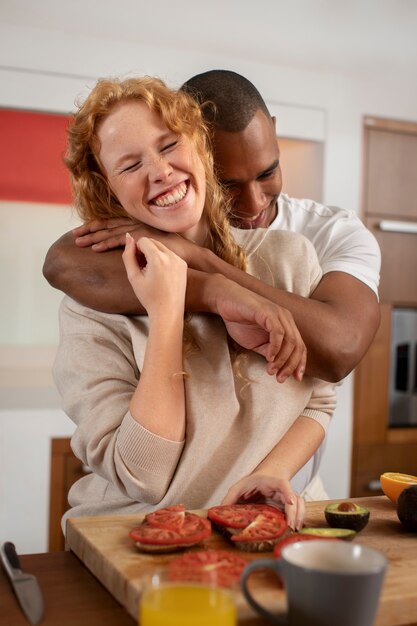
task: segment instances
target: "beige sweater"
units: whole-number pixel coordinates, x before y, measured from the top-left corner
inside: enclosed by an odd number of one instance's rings
[[[75,453],[93,472],[78,481],[70,490],[69,501],[72,508],[65,517],[105,514],[143,512],[181,502],[190,510],[219,504],[230,486],[254,470],[301,414],[314,419],[326,430],[335,405],[335,394],[333,386],[307,377],[302,383],[289,379],[282,385],[266,374],[264,359],[251,352],[243,364],[242,373],[252,381],[242,390],[242,381],[234,376],[224,326],[221,319],[207,314],[194,314],[190,324],[202,350],[187,357],[183,366],[191,375],[185,380],[187,424],[185,442],[169,441],[145,429],[131,417],[128,407],[142,368],[148,332],[148,318],[101,313],[83,306],[65,296],[60,309],[60,343],[54,369],[56,383],[62,396],[64,409],[77,426],[71,444]],[[322,277],[313,246],[303,237],[289,232],[260,230],[250,231],[234,230],[235,237],[247,250],[250,272],[267,282],[307,297]]]

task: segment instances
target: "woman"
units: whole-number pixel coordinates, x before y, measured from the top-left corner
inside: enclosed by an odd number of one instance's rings
[[[303,501],[292,491],[289,480],[319,447],[335,405],[333,387],[308,379],[301,380],[302,356],[296,358],[295,377],[281,385],[275,380],[281,365],[279,332],[274,315],[278,308],[255,291],[244,288],[246,256],[251,272],[276,285],[304,295],[311,293],[322,275],[312,246],[303,238],[289,233],[261,231],[233,231],[229,228],[224,197],[216,181],[206,131],[198,105],[184,93],[169,90],[161,81],[147,77],[122,81],[99,81],[75,116],[70,130],[67,163],[71,173],[77,208],[84,219],[128,216],[164,233],[167,246],[153,238],[142,237],[137,244],[128,235],[123,258],[130,283],[149,316],[132,317],[95,312],[65,297],[60,311],[61,339],[55,366],[56,381],[63,398],[65,410],[77,426],[71,443],[75,453],[93,472],[73,485],[68,498],[72,508],[65,516],[143,512],[182,502],[189,509],[203,508],[260,492],[284,504],[290,526],[300,528],[304,514]],[[195,279],[214,301],[224,291],[237,307],[218,300],[217,315],[196,314],[184,322],[185,285]],[[259,312],[247,329],[233,309],[253,300]],[[190,269],[174,250],[193,264],[193,247],[205,246],[215,253]],[[226,328],[232,338],[253,351],[241,354],[230,345]],[[224,273],[212,272],[210,264],[213,257]],[[239,237],[246,251],[233,239]],[[231,271],[236,280],[227,277]]]

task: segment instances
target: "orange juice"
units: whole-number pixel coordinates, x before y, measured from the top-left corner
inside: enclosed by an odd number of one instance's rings
[[[224,589],[189,583],[167,583],[155,588],[151,588],[144,592],[140,605],[139,616],[139,626],[236,626],[236,610],[231,593]]]

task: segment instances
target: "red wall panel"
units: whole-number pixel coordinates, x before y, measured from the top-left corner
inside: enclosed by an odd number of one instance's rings
[[[59,203],[70,204],[72,200],[69,175],[63,162],[63,158],[66,147],[66,130],[71,116],[18,110],[0,109],[0,200]]]

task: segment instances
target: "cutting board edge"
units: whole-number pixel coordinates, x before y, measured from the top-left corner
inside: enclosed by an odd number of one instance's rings
[[[120,574],[119,570],[113,564],[105,555],[97,551],[91,541],[86,537],[80,535],[75,525],[72,525],[70,517],[66,525],[66,542],[69,547],[90,571],[129,613],[135,619],[137,619],[138,607],[134,611],[132,605],[132,595],[135,596],[136,590],[132,593],[129,588],[133,586],[129,581],[120,581],[116,574]],[[103,573],[99,577],[97,573],[97,560],[101,566],[98,570]],[[111,583],[112,580],[116,582],[116,588]],[[90,550],[86,549],[86,546],[90,548]],[[137,596],[137,603],[139,599]]]

